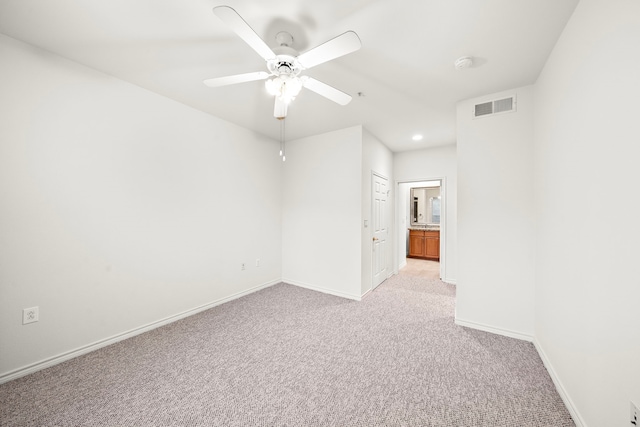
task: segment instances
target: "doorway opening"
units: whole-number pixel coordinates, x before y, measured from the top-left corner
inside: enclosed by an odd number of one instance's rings
[[[432,178],[434,179],[417,180],[397,183],[397,201],[396,205],[397,231],[396,261],[395,270],[404,274],[414,275],[436,280],[444,277],[445,269],[445,237],[446,233],[445,218],[445,201],[444,178]]]

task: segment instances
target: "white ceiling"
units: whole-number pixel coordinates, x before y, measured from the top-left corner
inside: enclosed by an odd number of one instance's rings
[[[279,139],[279,122],[273,118],[273,100],[266,94],[263,82],[259,81],[219,88],[208,88],[201,83],[204,79],[265,69],[264,61],[211,12],[214,6],[225,4],[234,8],[269,45],[275,46],[275,33],[285,29],[294,35],[294,48],[302,52],[348,30],[355,30],[362,42],[362,49],[304,72],[351,95],[354,101],[343,107],[305,89],[289,107],[286,127],[288,140],[361,124],[395,152],[455,143],[455,106],[457,101],[534,83],[578,0],[157,0],[0,0],[0,32],[94,68],[275,139]],[[459,71],[452,66],[459,56],[473,56],[476,62],[472,68]],[[423,141],[415,142],[410,138],[417,133],[425,135]]]

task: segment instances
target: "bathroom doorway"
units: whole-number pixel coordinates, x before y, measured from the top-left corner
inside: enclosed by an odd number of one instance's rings
[[[445,266],[445,239],[446,235],[445,212],[446,204],[444,178],[434,178],[425,180],[402,182],[397,182],[397,204],[396,208],[397,228],[397,243],[396,250],[397,258],[396,269],[404,274],[418,275],[434,279],[444,278]]]

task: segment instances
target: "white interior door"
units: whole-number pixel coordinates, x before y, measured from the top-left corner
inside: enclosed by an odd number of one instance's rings
[[[372,198],[372,220],[373,242],[372,247],[373,255],[373,282],[372,286],[374,289],[379,285],[387,278],[388,250],[388,229],[389,231],[387,199],[389,190],[388,180],[373,173]]]

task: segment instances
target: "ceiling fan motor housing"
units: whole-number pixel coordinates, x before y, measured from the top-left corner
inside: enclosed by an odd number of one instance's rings
[[[294,49],[286,45],[281,45],[274,49],[273,49],[276,54],[275,58],[267,61],[267,67],[270,72],[275,75],[285,75],[296,76],[304,69],[297,61],[298,52]]]
[[[283,75],[296,76],[302,71],[302,67],[298,64],[294,57],[286,55],[279,55],[273,60],[268,61],[267,66],[270,72],[276,76]]]

